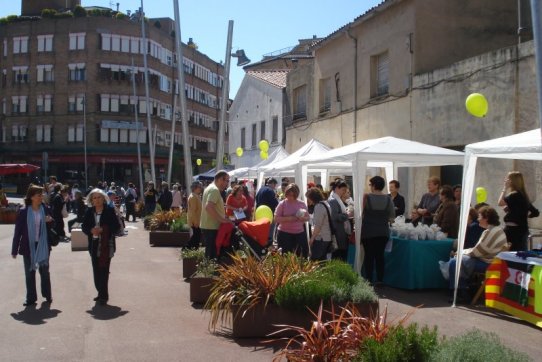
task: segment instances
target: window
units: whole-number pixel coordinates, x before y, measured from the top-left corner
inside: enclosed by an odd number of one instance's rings
[[[266,124],[265,119],[264,121],[260,121],[260,140],[265,140],[266,138]]]
[[[16,54],[24,53],[28,53],[28,36],[23,36],[25,37],[14,37],[13,40],[13,53]]]
[[[140,39],[136,37],[132,37],[131,39],[130,37],[131,47],[130,45],[131,53],[137,54],[139,53],[139,49]]]
[[[304,85],[294,89],[294,97],[293,95],[294,103],[294,109],[293,120],[297,119],[306,118],[306,85]]]
[[[121,47],[121,39],[120,35],[111,35],[111,50],[114,51],[120,51]]]
[[[371,58],[372,73],[371,80],[371,95],[375,97],[387,95],[389,91],[389,57],[388,52],[385,52]]]
[[[7,86],[7,70],[5,69],[2,70],[1,79],[1,87],[4,88]]]
[[[118,113],[119,111],[119,96],[117,95],[112,95],[110,101],[111,101],[110,106],[110,111],[113,112]]]
[[[36,112],[39,113],[43,113],[52,112],[52,96],[50,95],[38,95],[37,97],[36,108]]]
[[[69,97],[68,100],[68,112],[82,112],[84,108],[84,94],[77,94],[79,95],[74,95]]]
[[[252,148],[254,148],[256,147],[257,125],[258,124],[253,124],[252,127],[252,137],[251,144]]]
[[[101,49],[105,51],[110,51],[111,49],[111,34],[101,34],[101,39],[102,43],[101,45]]]
[[[30,80],[28,68],[29,67],[23,66],[12,67],[13,71],[13,83],[16,84],[28,84]]]
[[[37,68],[37,82],[53,82],[54,80],[53,65],[38,65]]]
[[[241,148],[245,149],[246,148],[246,144],[245,140],[246,130],[245,128],[241,128]]]
[[[4,40],[3,43],[3,56],[6,57],[7,57],[7,51],[8,45],[7,40]]]
[[[325,78],[327,79],[321,79],[320,81],[319,94],[319,105],[320,103],[319,111],[320,113],[324,113],[330,111],[331,107],[331,82],[330,78]]]
[[[69,75],[68,79],[71,81],[82,81],[86,80],[86,67],[85,63],[79,63],[75,64],[68,64],[69,70]]]
[[[27,96],[13,96],[12,99],[12,114],[23,114],[27,113]]]
[[[37,36],[38,42],[38,52],[52,52],[53,50],[53,35],[39,35]]]
[[[70,33],[69,36],[69,50],[84,50],[85,48],[85,41],[86,33]]]
[[[130,51],[130,37],[126,36],[121,36],[121,51],[127,53],[131,52]]]
[[[68,142],[84,142],[84,125],[82,124],[78,124],[76,125],[69,125],[68,128]]]
[[[12,128],[12,141],[17,142],[23,142],[27,140],[27,126],[25,125],[13,125]]]
[[[274,115],[272,118],[272,143],[278,142],[278,116]]]
[[[36,142],[46,142],[48,143],[52,141],[51,138],[51,132],[52,126],[50,125],[37,125],[36,128]]]
[[[7,103],[6,98],[3,98],[2,100],[1,109],[2,114],[1,112],[1,114],[6,115],[7,113]]]
[[[100,98],[100,111],[103,112],[109,112],[110,108],[110,96],[107,94],[102,94]]]

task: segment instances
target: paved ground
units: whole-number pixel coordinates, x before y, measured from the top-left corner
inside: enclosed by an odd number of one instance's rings
[[[129,223],[129,235],[118,239],[118,251],[112,262],[110,285],[110,300],[108,306],[96,306],[92,299],[96,294],[93,286],[90,261],[87,252],[72,252],[68,243],[62,243],[53,250],[51,261],[52,288],[54,301],[49,309],[40,301],[36,309],[25,309],[22,305],[25,293],[22,258],[11,259],[10,255],[13,225],[0,225],[0,283],[2,290],[0,299],[0,361],[217,361],[271,361],[275,351],[272,347],[249,340],[234,341],[226,337],[213,335],[207,330],[208,314],[192,306],[188,301],[189,285],[181,279],[181,263],[178,259],[178,250],[174,248],[154,248],[148,246],[148,234],[139,223]],[[380,290],[381,306],[388,305],[390,319],[399,316],[415,307],[423,304],[410,319],[420,324],[438,325],[441,334],[456,335],[474,327],[498,333],[507,345],[525,351],[535,360],[539,359],[542,330],[510,317],[496,314],[483,308],[450,308],[444,291],[410,292],[385,287]]]

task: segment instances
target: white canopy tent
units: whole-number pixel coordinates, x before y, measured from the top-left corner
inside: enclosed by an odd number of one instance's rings
[[[337,168],[340,164],[344,165],[352,172],[355,200],[355,213],[354,217],[356,230],[361,230],[362,200],[360,196],[363,193],[367,167],[382,167],[386,169],[386,176],[388,180],[392,180],[398,167],[417,167],[451,165],[462,165],[464,160],[463,152],[456,151],[412,141],[391,137],[381,138],[362,141],[329,151],[323,156],[310,156],[302,157],[298,163],[296,173],[301,175],[301,185],[305,193],[307,174],[307,169],[324,168]],[[356,254],[354,268],[360,274],[362,263],[360,245],[360,234],[359,231],[356,235]]]
[[[317,158],[323,157],[330,151],[329,147],[312,138],[309,142],[296,151],[280,161],[274,162],[262,167],[258,167],[258,189],[263,185],[264,177],[267,175],[273,176],[284,175],[292,175],[294,172],[301,158],[305,156],[313,156]]]
[[[490,140],[471,144],[465,147],[464,165],[462,187],[461,213],[458,240],[458,260],[461,260],[466,231],[469,207],[474,187],[474,182],[477,159],[480,157],[491,158],[516,159],[542,161],[542,155],[541,128],[530,131]],[[455,288],[456,291],[458,286],[461,263],[456,263]],[[457,292],[454,293],[454,307]]]
[[[250,167],[243,167],[235,169],[229,172],[230,177],[243,178],[254,178],[258,177],[258,169],[267,166],[271,164],[282,160],[289,156],[289,153],[281,146],[274,149],[267,159],[261,161],[255,165]]]

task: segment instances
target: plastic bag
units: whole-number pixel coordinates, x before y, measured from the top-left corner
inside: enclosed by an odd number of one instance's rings
[[[445,280],[449,280],[449,261],[445,262],[446,261],[439,261],[439,267],[443,277],[444,277]]]

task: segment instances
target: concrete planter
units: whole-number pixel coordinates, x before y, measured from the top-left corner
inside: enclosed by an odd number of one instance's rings
[[[206,303],[211,293],[211,290],[214,282],[214,278],[210,277],[192,277],[190,280],[190,303],[197,303],[202,304]]]
[[[17,214],[17,210],[8,208],[0,208],[0,224],[14,224],[16,221]]]
[[[183,232],[161,231],[149,231],[149,239],[150,245],[155,246],[166,246],[179,247],[186,246],[190,238],[189,232]]]
[[[260,305],[246,312],[244,316],[238,305],[232,308],[232,338],[263,338],[276,331],[283,328],[275,325],[287,325],[303,327],[309,329],[315,318],[308,310],[295,310],[283,308],[274,304],[269,304],[265,307]],[[355,305],[362,316],[370,317],[378,314],[378,302],[373,303],[360,303]],[[272,336],[277,337],[291,337],[298,334],[292,331],[286,331]],[[328,322],[330,316],[328,313],[323,313],[323,320]],[[344,304],[335,307],[335,313],[340,313],[340,306],[344,306]],[[330,310],[330,307],[324,306],[324,310]],[[317,308],[313,311],[317,314]]]

